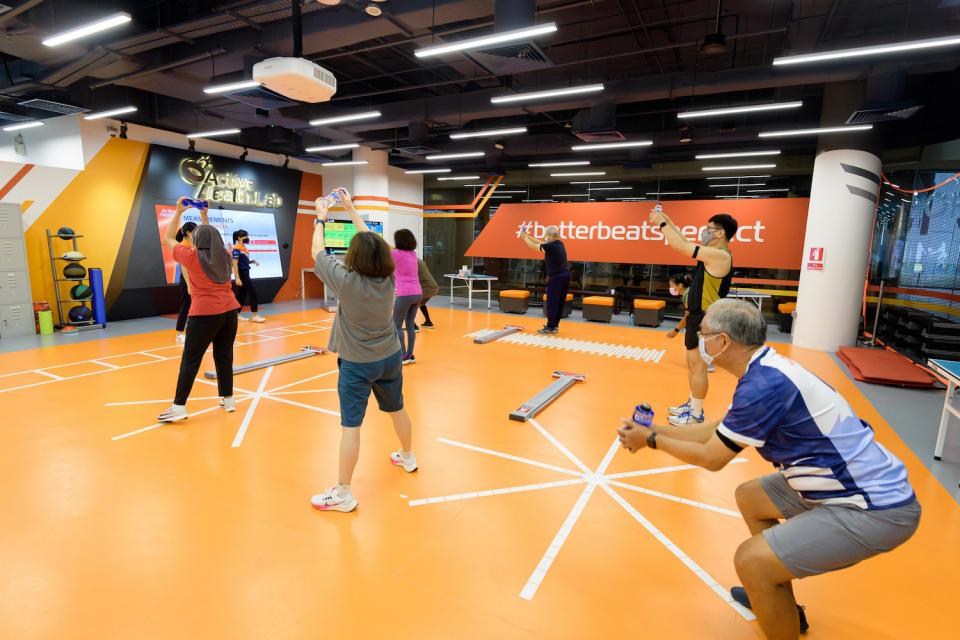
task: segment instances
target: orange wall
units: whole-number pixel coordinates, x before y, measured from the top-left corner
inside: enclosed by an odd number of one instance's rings
[[[289,273],[288,279],[275,296],[274,301],[292,300],[301,298],[301,269],[314,266],[309,254],[311,248],[315,216],[298,213],[295,226]],[[312,203],[319,197],[325,195],[323,191],[322,176],[315,174],[302,173],[299,200]],[[323,293],[323,285],[314,275],[308,274],[304,279],[307,297],[321,297]],[[313,211],[313,205],[299,204],[298,211]]]
[[[46,232],[48,228],[54,233],[63,225],[84,236],[77,241],[79,250],[88,258],[82,262],[86,268],[98,267],[103,270],[104,286],[108,287],[122,238],[137,191],[148,153],[149,144],[137,141],[111,138],[78,175],[70,183],[26,232],[25,236],[33,300],[45,300],[55,307],[57,294],[54,288]],[[54,239],[53,245],[56,256],[72,249],[72,242]],[[67,298],[69,287],[62,283],[60,297]],[[57,267],[61,277],[65,262],[57,260]]]

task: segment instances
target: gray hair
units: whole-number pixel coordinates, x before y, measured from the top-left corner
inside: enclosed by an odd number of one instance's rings
[[[546,234],[548,237],[551,236],[559,237],[559,228],[555,225],[551,225],[546,228]]]
[[[731,299],[722,299],[709,306],[707,313],[707,320],[711,329],[716,332],[726,333],[733,341],[744,345],[755,346],[763,345],[766,341],[767,327],[766,321],[755,305],[742,301]]]

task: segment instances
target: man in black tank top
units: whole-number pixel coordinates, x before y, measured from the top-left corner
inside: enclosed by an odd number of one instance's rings
[[[727,214],[717,214],[710,218],[701,235],[701,245],[688,240],[677,226],[658,207],[650,213],[650,222],[661,229],[670,247],[679,253],[698,260],[687,300],[688,313],[686,326],[685,341],[690,389],[690,397],[685,403],[669,408],[671,415],[669,421],[675,425],[701,424],[704,420],[703,405],[708,389],[707,363],[701,355],[703,341],[711,339],[710,335],[700,336],[700,324],[708,307],[728,294],[732,278],[733,262],[728,246],[738,229],[738,222]]]
[[[546,271],[548,278],[545,307],[547,311],[547,324],[537,332],[546,335],[553,335],[558,333],[558,327],[570,283],[570,275],[565,247],[560,238],[558,227],[551,225],[546,228],[546,242],[535,238],[525,231],[521,231],[520,236],[531,249],[543,251]]]

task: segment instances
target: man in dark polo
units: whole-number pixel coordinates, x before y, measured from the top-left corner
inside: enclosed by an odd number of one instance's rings
[[[532,237],[525,229],[520,232],[520,236],[531,249],[543,251],[546,271],[548,278],[546,294],[547,324],[537,332],[541,334],[552,335],[558,334],[558,327],[570,283],[570,274],[565,247],[560,238],[558,226],[551,225],[546,228],[546,241]]]

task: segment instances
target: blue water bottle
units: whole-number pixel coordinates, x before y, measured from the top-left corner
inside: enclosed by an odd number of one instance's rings
[[[654,416],[654,412],[649,404],[643,403],[635,407],[633,415],[633,421],[643,426],[650,427],[652,424]]]

